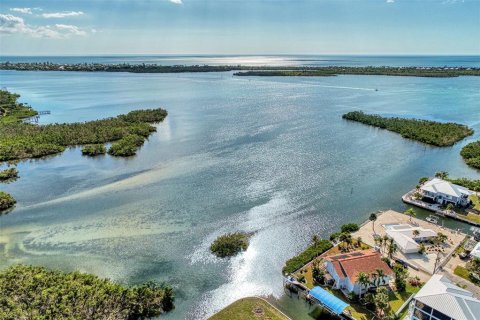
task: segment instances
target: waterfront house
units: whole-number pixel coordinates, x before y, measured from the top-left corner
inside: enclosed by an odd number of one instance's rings
[[[325,267],[334,280],[333,287],[341,290],[345,293],[349,293],[353,292],[357,294],[363,293],[372,287],[384,285],[387,285],[393,277],[393,271],[383,260],[382,262],[380,253],[372,249],[357,251],[348,253],[344,253],[331,256],[325,258]],[[371,283],[368,285],[361,285],[358,281],[358,275],[363,272],[370,276]],[[382,270],[384,275],[382,278],[376,278],[375,274],[379,268]]]
[[[434,178],[424,183],[420,188],[420,192],[424,198],[428,199],[433,202],[443,205],[446,205],[450,203],[457,206],[464,207],[468,206],[470,202],[469,197],[473,192],[468,189],[463,187],[438,178]]]
[[[474,248],[470,250],[470,255],[474,258],[480,259],[480,242],[479,242],[473,247]]]
[[[421,289],[414,297],[409,307],[409,313],[406,319],[411,320],[480,320],[480,301],[474,297],[470,291],[461,288],[452,283],[449,279],[442,275],[434,275]]]
[[[430,240],[438,235],[436,232],[430,229],[426,229],[422,227],[418,227],[407,224],[390,224],[388,225],[384,225],[385,230],[388,236],[393,239],[396,244],[398,249],[403,253],[416,253],[419,251],[420,243]],[[414,231],[419,232],[416,235]]]

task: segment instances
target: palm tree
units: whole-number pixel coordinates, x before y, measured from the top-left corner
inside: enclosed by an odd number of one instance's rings
[[[414,239],[421,233],[416,229],[412,231],[412,232]]]
[[[372,221],[372,227],[374,234],[375,232],[375,222],[377,219],[377,214],[375,213],[371,213],[369,217],[369,220]]]
[[[313,235],[312,238],[313,245],[314,243],[315,245],[318,244],[319,240],[319,239],[318,235]]]
[[[383,285],[383,281],[385,276],[384,270],[382,269],[377,268],[376,271],[376,273],[380,282],[380,285]],[[378,288],[378,283],[376,285]]]
[[[357,281],[360,285],[360,292],[359,296],[361,299],[362,292],[365,285],[366,289],[370,283],[370,280],[368,275],[364,272],[360,272],[358,275]]]
[[[440,171],[435,173],[435,177],[441,179],[446,179],[448,176],[448,172],[444,171]]]
[[[384,250],[383,250],[385,253],[385,248],[388,248],[390,238],[386,235],[384,235],[383,238],[383,242]]]
[[[412,222],[412,217],[416,217],[416,215],[415,211],[411,208],[408,209],[403,213],[409,216],[409,221]]]
[[[393,259],[393,255],[396,253],[397,249],[397,244],[392,241],[391,241],[389,246],[388,247],[388,257],[391,259]]]

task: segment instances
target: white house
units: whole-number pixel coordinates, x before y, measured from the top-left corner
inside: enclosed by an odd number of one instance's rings
[[[420,187],[421,193],[424,197],[428,198],[437,203],[444,205],[451,203],[458,206],[466,206],[470,203],[468,198],[473,192],[468,189],[463,187],[438,178],[433,178],[425,183]]]
[[[480,242],[478,242],[470,252],[470,254],[472,257],[480,259]]]
[[[325,263],[326,269],[335,281],[333,286],[336,288],[348,293],[353,292],[360,295],[360,291],[364,292],[368,290],[368,288],[373,287],[377,284],[380,286],[388,284],[393,277],[393,271],[385,262],[381,260],[381,254],[369,248],[368,250],[357,251],[327,257]],[[358,277],[361,272],[363,272],[370,276],[370,281],[377,283],[366,286],[364,284],[362,287],[358,281]],[[383,271],[384,276],[380,278],[374,276],[379,268]]]
[[[430,229],[426,229],[422,227],[418,227],[407,224],[396,224],[394,225],[384,225],[385,230],[388,236],[392,238],[396,244],[399,250],[404,253],[417,253],[420,247],[419,243],[429,240],[437,236],[436,232]],[[414,230],[418,231],[418,235],[414,235]]]
[[[449,279],[442,275],[435,274],[421,289],[414,297],[409,307],[409,313],[406,319],[413,320],[480,320],[480,301],[474,297],[470,291],[461,288],[452,283]]]

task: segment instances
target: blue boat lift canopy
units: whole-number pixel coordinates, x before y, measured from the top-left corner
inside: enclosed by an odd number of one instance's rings
[[[310,290],[309,294],[321,303],[325,307],[330,311],[335,314],[340,315],[349,304],[346,303],[332,294],[320,287],[317,286]]]

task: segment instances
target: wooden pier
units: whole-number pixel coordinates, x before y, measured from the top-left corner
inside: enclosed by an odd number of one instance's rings
[[[37,111],[37,115],[23,119],[24,122],[33,123],[38,123],[41,115],[50,115],[51,113],[52,112],[48,110],[45,110],[41,111]]]

